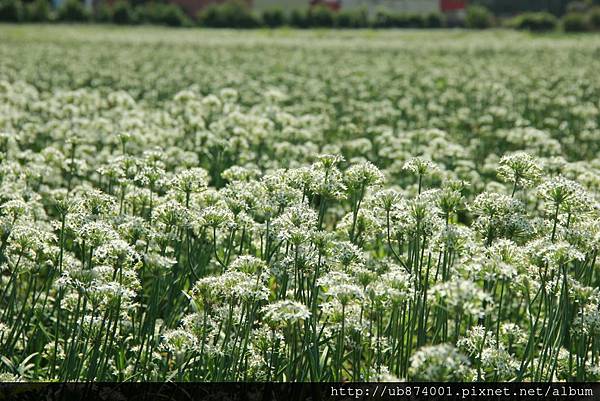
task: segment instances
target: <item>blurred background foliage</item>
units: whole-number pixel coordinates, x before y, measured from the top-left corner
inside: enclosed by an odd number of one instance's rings
[[[428,29],[448,27],[461,27],[473,29],[506,28],[526,30],[537,32],[562,30],[568,32],[598,31],[600,27],[600,0],[580,0],[576,1],[560,0],[476,0],[451,2],[459,5],[459,9],[448,12],[441,0],[438,8],[434,0],[428,7],[412,5],[409,0],[396,0],[404,6],[389,7],[395,2],[382,3],[374,1],[348,5],[338,0],[307,0],[305,4],[298,0],[282,1],[275,4],[243,0],[56,0],[0,0],[0,22],[18,23],[77,22],[110,23],[124,25],[146,24],[189,27],[196,26],[215,28],[234,28],[238,29],[291,27],[296,28],[371,28],[378,29],[395,28]],[[363,3],[369,6],[358,7]]]

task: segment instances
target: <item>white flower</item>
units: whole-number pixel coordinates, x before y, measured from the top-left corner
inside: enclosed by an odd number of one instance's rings
[[[184,353],[188,351],[192,351],[196,349],[198,345],[198,339],[190,333],[184,330],[180,329],[168,331],[163,334],[162,341],[162,348],[166,351],[172,353]]]
[[[263,307],[262,311],[264,314],[264,318],[276,326],[285,325],[289,325],[308,319],[311,315],[307,307],[299,302],[288,300],[281,300]]]
[[[315,211],[309,207],[303,204],[299,204],[287,208],[282,215],[273,220],[273,229],[277,234],[278,240],[288,241],[295,245],[301,244],[309,240],[311,236],[316,229],[317,221],[317,215]]]
[[[414,381],[434,381],[439,382],[458,381],[462,381],[466,379],[469,372],[470,361],[450,344],[441,344],[439,345],[421,347],[411,358],[410,363],[409,374]]]
[[[436,297],[438,303],[450,309],[453,313],[461,315],[466,314],[477,318],[483,316],[486,312],[486,303],[488,308],[490,307],[489,302],[492,300],[488,294],[471,281],[457,277],[453,277],[450,281],[439,283],[432,287],[431,291],[433,296]]]
[[[345,173],[345,182],[349,191],[357,191],[364,190],[368,187],[381,185],[384,179],[383,175],[379,169],[373,164],[369,162],[361,162],[363,163],[356,164],[350,167]]]
[[[515,153],[503,156],[500,160],[497,172],[499,177],[503,180],[507,182],[513,183],[515,187],[522,187],[526,188],[535,184],[541,177],[542,170],[535,158],[525,152],[515,152]]]

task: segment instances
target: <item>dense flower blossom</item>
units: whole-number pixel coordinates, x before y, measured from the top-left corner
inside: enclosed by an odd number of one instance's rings
[[[344,33],[270,35],[267,47],[263,33],[205,32],[201,42],[194,31],[82,32],[64,38],[64,27],[45,27],[42,41],[36,28],[29,26],[27,35],[1,34],[22,28],[0,26],[0,72],[0,381],[367,381],[380,380],[591,381],[599,379],[600,296],[597,254],[600,247],[600,108],[598,104],[597,43],[588,37],[536,40],[491,33],[484,42],[467,33],[430,36],[428,32],[394,41],[396,33],[344,37]]]
[[[470,363],[466,356],[462,354],[449,344],[439,344],[441,345],[423,347],[416,352],[411,359],[410,371],[416,381],[443,381],[447,380],[456,381],[462,381],[468,378]]]
[[[300,303],[288,300],[282,300],[264,307],[263,310],[265,314],[265,319],[277,325],[284,324],[292,324],[298,321],[301,321],[309,318],[310,313],[306,307]]]

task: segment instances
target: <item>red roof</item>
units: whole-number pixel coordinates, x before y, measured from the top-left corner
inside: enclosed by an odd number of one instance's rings
[[[467,0],[440,0],[440,8],[442,12],[445,12],[461,10],[465,9],[467,5]]]

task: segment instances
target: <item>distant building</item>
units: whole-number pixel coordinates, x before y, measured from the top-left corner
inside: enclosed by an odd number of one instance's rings
[[[253,0],[253,6],[255,10],[260,11],[267,9],[278,7],[286,11],[301,10],[318,4],[327,6],[334,11],[341,10],[364,9],[368,11],[370,15],[374,15],[378,10],[383,9],[394,12],[403,13],[418,13],[423,14],[437,12],[445,13],[449,16],[459,16],[464,13],[467,5],[467,0]]]
[[[250,7],[258,12],[268,9],[280,8],[284,11],[289,12],[296,10],[305,10],[310,7],[324,5],[335,11],[365,9],[372,16],[379,10],[383,9],[393,12],[423,14],[437,12],[444,13],[449,19],[459,20],[464,18],[467,0],[242,0]],[[199,11],[211,5],[223,3],[230,0],[166,0],[167,2],[179,5],[189,16],[195,17]],[[112,4],[118,0],[81,0],[87,7],[92,8],[96,6],[102,1]],[[65,0],[52,0],[54,7],[59,7]]]
[[[453,23],[465,20],[466,14],[467,0],[440,0],[440,11],[445,14],[447,19],[449,23]]]
[[[311,7],[318,6],[325,6],[334,11],[339,11],[341,8],[341,0],[310,0],[309,4]]]

